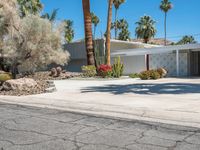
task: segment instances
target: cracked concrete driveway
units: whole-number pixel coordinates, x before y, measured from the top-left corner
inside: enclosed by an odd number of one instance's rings
[[[0,96],[0,102],[3,102],[16,104],[52,108],[83,113],[92,114],[109,117],[128,119],[132,119],[159,122],[171,124],[198,127],[200,128],[200,78],[188,79],[181,79],[169,78],[158,80],[144,81],[131,79],[110,80],[71,80],[55,81],[56,86],[58,91],[54,93],[19,97]]]
[[[66,112],[66,111],[44,108],[15,105],[0,103],[0,149],[3,150],[200,150],[200,129],[187,127],[156,123],[133,121],[125,121],[92,116]]]

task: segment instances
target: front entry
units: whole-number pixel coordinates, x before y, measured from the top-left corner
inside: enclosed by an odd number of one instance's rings
[[[191,52],[190,55],[190,75],[193,76],[200,76],[200,52],[198,51],[194,52]]]

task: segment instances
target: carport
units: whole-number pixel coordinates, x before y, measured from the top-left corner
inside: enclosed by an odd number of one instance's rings
[[[150,48],[144,48],[132,49],[118,50],[112,51],[111,55],[112,57],[121,56],[125,57],[126,56],[138,56],[145,55],[145,56],[149,54],[159,54],[172,53],[176,53],[176,76],[179,77],[180,70],[179,69],[180,63],[179,58],[180,60],[179,54],[181,51],[190,50],[188,51],[193,52],[193,57],[196,56],[194,52],[199,52],[200,50],[200,44],[188,44],[184,45],[180,45],[166,46]],[[200,74],[200,55],[199,53],[199,57],[191,58],[192,61],[194,61],[193,64],[197,64],[199,69],[197,69],[199,72]]]

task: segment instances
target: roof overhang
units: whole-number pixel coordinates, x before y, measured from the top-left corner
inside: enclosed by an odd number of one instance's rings
[[[147,48],[132,49],[120,50],[112,51],[111,56],[119,56],[117,55],[123,56],[127,56],[142,55],[151,54],[155,54],[170,53],[176,50],[181,51],[185,50],[200,51],[200,44],[188,44],[184,45],[180,45],[166,46],[161,47]]]

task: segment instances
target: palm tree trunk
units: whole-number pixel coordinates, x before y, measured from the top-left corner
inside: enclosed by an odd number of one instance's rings
[[[165,20],[164,24],[165,28],[164,26],[165,30],[164,28],[165,32],[164,30],[165,34],[165,47],[167,44],[166,40],[167,42],[167,13],[165,11]]]
[[[112,10],[113,0],[109,0],[108,14],[107,23],[106,39],[106,61],[107,65],[111,65],[110,55],[110,51],[111,43],[110,45],[111,32],[110,34],[111,29],[112,15]]]
[[[87,64],[90,65],[95,65],[94,54],[93,40],[92,33],[92,24],[91,20],[90,5],[90,1],[88,0],[82,0],[83,9],[84,17],[85,34],[85,41],[87,56]]]
[[[96,31],[96,26],[94,24],[94,39],[95,41]]]
[[[118,31],[117,27],[117,23],[116,25],[117,19],[117,9],[115,9],[115,27],[114,25],[115,29],[115,39],[117,39],[117,29]]]

